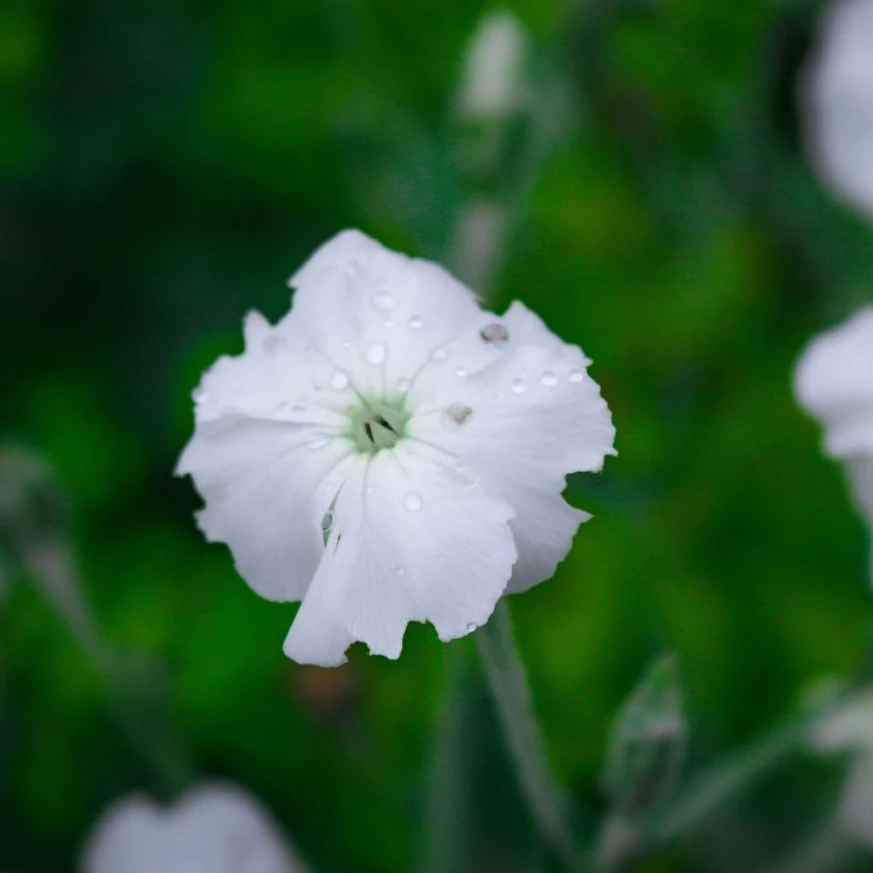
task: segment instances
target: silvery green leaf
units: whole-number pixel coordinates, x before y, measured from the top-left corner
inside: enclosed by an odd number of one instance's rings
[[[603,786],[611,802],[614,812],[629,818],[650,810],[664,800],[674,789],[684,761],[687,731],[682,690],[675,656],[665,656],[651,666],[619,711],[612,731],[603,778]]]

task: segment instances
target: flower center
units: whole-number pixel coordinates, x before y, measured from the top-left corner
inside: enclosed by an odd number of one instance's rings
[[[405,408],[405,397],[383,398],[361,397],[359,404],[348,409],[349,426],[346,436],[351,439],[360,453],[374,454],[384,449],[392,449],[405,435],[405,428],[410,418],[410,414]]]

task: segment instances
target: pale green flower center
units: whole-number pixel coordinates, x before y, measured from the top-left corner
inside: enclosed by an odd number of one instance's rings
[[[349,427],[345,435],[352,440],[358,451],[364,454],[374,454],[384,449],[392,449],[406,434],[405,429],[411,414],[405,409],[405,396],[388,398],[360,397],[359,403],[348,409]]]

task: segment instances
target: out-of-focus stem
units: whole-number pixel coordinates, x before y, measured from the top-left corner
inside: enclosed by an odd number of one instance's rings
[[[446,691],[439,716],[429,784],[427,816],[428,830],[425,836],[427,843],[425,873],[444,873],[461,868],[465,849],[464,840],[465,823],[469,813],[466,807],[467,792],[463,728],[464,711],[463,707],[465,687],[468,679],[466,666],[461,652],[456,649],[446,653]]]
[[[837,873],[847,867],[859,853],[859,849],[842,828],[835,819],[829,819],[816,828],[786,859],[767,869],[764,873],[823,873]]]
[[[568,804],[548,762],[542,733],[534,711],[526,674],[514,642],[509,610],[506,602],[501,600],[489,622],[475,634],[488,681],[504,730],[509,751],[515,764],[520,786],[543,840],[566,862],[571,865],[579,863],[579,850],[568,821]]]

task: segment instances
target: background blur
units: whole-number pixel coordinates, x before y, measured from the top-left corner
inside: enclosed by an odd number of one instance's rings
[[[444,755],[466,754],[463,823],[513,870],[528,837],[500,745],[467,640],[442,647],[430,627],[410,626],[402,659],[394,663],[354,650],[348,667],[330,672],[286,662],[280,646],[296,608],[261,602],[236,575],[226,548],[204,543],[190,515],[199,504],[191,483],[170,474],[192,427],[190,391],[217,354],[241,350],[241,317],[255,307],[275,321],[289,306],[285,279],[312,249],[341,228],[357,226],[393,247],[446,260],[458,212],[473,194],[501,197],[504,178],[471,173],[455,99],[466,43],[488,7],[478,0],[261,0],[257,5],[215,0],[2,0],[0,15],[0,435],[44,457],[67,495],[72,541],[84,588],[110,646],[164,667],[179,750],[190,773],[234,779],[262,797],[318,871],[409,871],[420,860],[438,810]],[[521,0],[509,4],[530,35],[533,69],[560,96],[547,104],[547,130],[490,297],[495,308],[521,298],[566,339],[583,346],[615,416],[619,454],[602,474],[572,481],[571,500],[595,513],[556,578],[511,603],[557,771],[593,811],[610,719],[646,665],[663,651],[676,650],[686,678],[695,761],[742,741],[793,706],[809,681],[858,666],[870,623],[865,537],[836,466],[819,455],[817,430],[791,399],[791,368],[806,339],[873,296],[873,231],[822,189],[804,157],[795,101],[796,78],[820,9],[801,0],[587,0]],[[32,873],[71,870],[87,829],[109,802],[134,789],[168,790],[114,722],[101,676],[38,585],[7,560],[0,603],[0,868]],[[659,870],[719,869],[727,852],[789,833],[810,815],[808,792],[832,778],[822,763],[762,799],[771,815],[766,834],[748,811],[650,867]],[[460,700],[443,707],[448,658],[471,675]],[[515,176],[511,131],[504,172]]]

